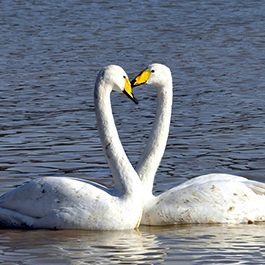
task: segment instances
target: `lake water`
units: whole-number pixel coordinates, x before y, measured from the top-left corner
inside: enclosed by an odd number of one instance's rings
[[[171,68],[174,82],[174,102],[171,126],[167,149],[157,175],[153,191],[157,194],[193,177],[208,173],[230,173],[265,182],[265,140],[264,123],[265,99],[264,95],[265,87],[264,67],[265,63],[265,6],[263,1],[167,1],[112,1],[12,1],[2,0],[0,11],[0,195],[32,179],[43,176],[68,176],[94,180],[105,185],[112,185],[112,179],[102,151],[96,128],[93,101],[93,89],[96,76],[99,70],[106,65],[115,63],[123,67],[131,79],[151,62],[162,62]],[[101,232],[89,231],[36,231],[0,230],[0,263],[5,264],[217,264],[265,264],[265,224],[254,225],[198,225],[159,227],[140,227],[138,231]],[[123,145],[132,163],[136,164],[146,141],[155,115],[156,99],[155,89],[151,87],[142,87],[133,91],[141,104],[135,105],[117,92],[112,95],[113,111]]]

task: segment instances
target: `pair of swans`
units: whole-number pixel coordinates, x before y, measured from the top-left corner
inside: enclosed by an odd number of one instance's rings
[[[110,95],[111,91],[119,91],[137,103],[127,76],[123,69],[114,65],[108,66],[101,70],[96,81],[94,93],[96,115],[100,140],[114,180],[114,188],[110,189],[94,182],[71,178],[46,177],[33,180],[28,183],[5,194],[0,197],[0,225],[11,227],[57,229],[78,229],[109,230],[136,229],[140,224],[151,225],[165,225],[185,223],[251,223],[257,221],[265,221],[265,184],[240,177],[224,174],[213,174],[201,176],[188,181],[155,197],[152,192],[154,178],[165,149],[169,131],[172,102],[172,79],[170,69],[162,64],[152,64],[138,75],[131,83],[132,87],[144,84],[150,84],[157,88],[158,101],[155,121],[145,149],[135,169],[131,165],[124,151],[117,132],[111,110]]]

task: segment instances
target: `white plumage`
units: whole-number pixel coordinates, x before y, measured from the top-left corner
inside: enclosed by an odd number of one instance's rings
[[[131,165],[126,155],[122,146],[117,132],[112,114],[110,98],[110,94],[112,90],[122,92],[135,101],[127,75],[119,66],[111,65],[101,70],[97,78],[95,86],[95,107],[99,132],[103,149],[109,164],[114,180],[114,189],[109,189],[96,183],[82,180],[64,177],[45,177],[33,180],[26,184],[5,194],[0,197],[0,226],[34,228],[57,229],[78,229],[111,230],[133,229],[139,227],[143,204],[142,185],[137,174]]]
[[[211,174],[198,177],[185,182],[180,185],[165,192],[157,197],[153,197],[146,201],[142,221],[142,223],[149,225],[162,225],[192,223],[251,223],[261,221],[265,221],[265,184],[256,181],[252,181],[245,178],[227,174]]]
[[[141,224],[150,225],[165,225],[189,223],[251,223],[259,221],[265,221],[265,184],[260,182],[250,180],[241,177],[225,174],[211,174],[198,177],[190,180],[157,196],[152,195],[153,183],[157,169],[160,163],[165,149],[169,131],[172,103],[172,78],[170,69],[164,65],[158,64],[151,64],[132,81],[132,86],[136,86],[144,84],[154,85],[157,89],[158,100],[155,120],[145,149],[137,165],[136,170],[140,177],[144,186],[145,194],[144,209]]]

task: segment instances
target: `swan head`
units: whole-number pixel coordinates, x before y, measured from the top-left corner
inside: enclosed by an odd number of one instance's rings
[[[134,103],[138,104],[138,100],[134,97],[132,90],[132,88],[130,82],[126,73],[120,66],[116,65],[110,65],[105,67],[100,71],[99,75],[99,79],[104,80],[104,82],[111,86],[113,91],[116,91],[122,93],[132,100]]]
[[[156,87],[162,87],[168,83],[169,82],[173,83],[172,82],[172,78],[170,69],[166,66],[162,64],[154,63],[155,64],[151,64],[138,75],[131,81],[131,86],[134,87],[147,84],[152,85]]]

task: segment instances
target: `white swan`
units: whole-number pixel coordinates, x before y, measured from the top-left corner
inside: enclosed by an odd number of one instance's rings
[[[139,176],[142,180],[145,192],[145,198],[144,209],[141,224],[150,225],[164,225],[188,223],[252,223],[258,221],[265,221],[265,184],[256,181],[252,181],[245,178],[226,174],[211,174],[198,177],[185,182],[178,186],[167,191],[156,197],[152,193],[153,183],[156,172],[159,165],[165,149],[169,130],[172,102],[172,79],[170,69],[164,65],[158,64],[152,64],[137,76],[131,83],[133,87],[143,84],[147,84],[154,85],[157,89],[158,101],[155,121],[146,147],[137,165],[136,170]]]
[[[73,229],[108,230],[134,229],[138,227],[140,222],[143,207],[142,190],[142,185],[137,174],[131,165],[126,155],[119,138],[112,114],[110,98],[110,94],[112,90],[124,93],[130,98],[137,103],[132,93],[131,87],[126,73],[118,66],[112,65],[106,67],[99,72],[95,86],[94,94],[96,114],[99,133],[104,152],[108,161],[114,180],[114,189],[109,189],[96,183],[82,180],[64,177],[45,177],[36,179],[5,194],[0,197],[0,226],[33,228],[56,229]]]

